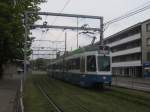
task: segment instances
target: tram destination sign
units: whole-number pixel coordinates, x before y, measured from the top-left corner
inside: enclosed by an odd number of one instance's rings
[[[110,51],[108,46],[99,46],[99,54],[109,54],[109,50]]]

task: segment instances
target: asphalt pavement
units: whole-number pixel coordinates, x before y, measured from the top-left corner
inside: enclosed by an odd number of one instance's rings
[[[13,112],[15,101],[17,89],[20,83],[19,84],[19,79],[2,79],[4,80],[0,80],[0,112]]]

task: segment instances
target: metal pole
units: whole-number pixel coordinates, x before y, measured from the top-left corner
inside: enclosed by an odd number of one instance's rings
[[[77,49],[79,45],[78,44],[78,31],[79,33],[78,26],[79,22],[78,21],[78,17],[77,20]]]
[[[32,67],[31,66],[33,72],[34,69],[34,63],[33,59],[34,61],[33,56],[33,51],[32,54],[32,61],[31,65]],[[32,71],[31,73],[33,73]]]
[[[103,16],[100,20],[100,45],[103,45],[103,41],[104,33],[103,35],[104,31],[104,27],[103,20]]]
[[[31,11],[26,12],[29,14],[33,14],[44,15],[59,16],[60,16],[64,17],[62,16],[67,17],[72,17],[85,18],[97,19],[101,19],[102,17],[103,16],[98,16],[84,15],[70,14],[60,13],[46,12],[41,12]]]
[[[25,13],[25,33],[24,46],[24,75],[22,77],[23,80],[25,80],[25,77],[27,73],[27,52],[26,54],[27,47],[27,43],[28,29],[28,15],[26,11]]]
[[[57,47],[58,47],[56,42],[56,54],[57,54],[58,48]]]
[[[65,53],[66,55],[67,43],[67,32],[65,32]]]
[[[65,72],[65,68],[66,66],[65,63],[66,65],[65,61],[66,51],[67,43],[66,45],[67,39],[67,32],[65,32],[65,51],[63,57],[63,66],[62,64],[63,70],[63,77],[65,74],[64,75]]]
[[[40,25],[36,24],[38,25],[29,25],[30,27],[30,29],[41,28],[46,28],[59,29],[64,30],[68,29],[73,30],[78,30],[76,29],[81,30],[87,30],[96,31],[100,31],[100,29],[98,28],[94,28],[96,27],[92,28],[93,27],[90,28],[81,27],[67,26],[63,26],[49,25]]]

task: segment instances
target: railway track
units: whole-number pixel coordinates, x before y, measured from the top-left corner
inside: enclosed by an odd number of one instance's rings
[[[44,89],[43,88],[41,84],[36,82],[34,82],[34,84],[40,91],[47,100],[49,103],[49,104],[53,106],[56,111],[57,112],[64,112],[53,100],[48,94],[46,90]]]
[[[68,94],[63,94],[63,91],[61,94],[67,99],[68,99],[69,103],[67,104],[71,105],[69,104],[73,105],[70,107],[75,108],[79,108],[77,109],[81,111],[79,112],[92,112],[87,108],[85,108],[87,107],[83,105],[75,100]],[[49,81],[46,79],[42,79],[40,83],[43,83],[43,86],[46,87],[46,90],[51,90],[51,88],[55,88],[56,90],[60,90],[57,92],[61,91],[60,92],[62,91],[62,88],[51,81]],[[58,94],[51,91],[50,93],[49,93],[43,89],[43,93],[44,91],[43,95],[48,97],[51,101],[51,103],[52,101],[59,110],[60,108],[60,111],[58,112],[65,112],[65,109],[63,109],[63,105],[61,105],[61,107],[58,106],[53,99],[55,98],[51,98],[53,97],[49,95],[52,94],[54,96],[56,95],[54,94]],[[38,88],[41,89],[43,88]],[[77,100],[79,100],[78,98]]]
[[[29,84],[29,90],[27,101],[30,97],[31,99],[29,105],[30,106],[34,106],[34,110],[41,112],[45,111],[54,112],[93,112],[106,111],[104,112],[116,111],[116,108],[118,108],[117,111],[122,112],[126,111],[131,112],[135,111],[138,112],[144,111],[145,112],[149,112],[150,108],[149,109],[150,103],[149,105],[150,95],[146,92],[138,91],[129,89],[114,87],[113,85],[111,88],[107,88],[103,90],[95,89],[87,89],[65,83],[62,81],[50,79],[50,81],[47,76],[34,76],[32,80]],[[31,97],[32,91],[34,96],[35,97]],[[31,103],[36,101],[37,101],[37,104]],[[33,108],[29,108],[32,112]],[[33,90],[30,89],[33,88]]]
[[[103,91],[110,91],[112,92],[108,95],[111,96],[118,98],[123,99],[127,101],[139,103],[140,105],[144,105],[149,107],[150,106],[147,102],[147,104],[142,101],[147,100],[144,98],[140,98],[137,96],[135,96],[132,94],[132,96],[130,96],[131,94],[126,93],[128,92],[123,92],[119,91],[113,87],[112,88],[108,88],[105,90]],[[50,83],[54,86],[54,84],[56,88],[61,89],[59,86],[61,85],[58,86],[58,84],[51,81],[46,80],[48,81],[45,82]],[[85,106],[81,104],[81,106],[80,104],[79,102],[78,105],[80,105],[80,108],[81,107],[86,109],[84,110],[88,110],[86,111],[89,112],[89,111]],[[70,96],[67,97],[71,99],[69,100],[72,100],[72,97]],[[99,90],[95,89],[97,90],[94,89],[94,91],[99,92]],[[86,93],[84,93],[87,95],[90,95]],[[124,97],[127,96],[128,96],[128,98]],[[148,97],[147,101],[149,99]],[[51,84],[46,84],[49,85]],[[76,99],[79,100],[81,99]],[[89,91],[91,91],[90,89]],[[133,99],[133,95],[134,97]],[[130,92],[130,89],[129,90]]]

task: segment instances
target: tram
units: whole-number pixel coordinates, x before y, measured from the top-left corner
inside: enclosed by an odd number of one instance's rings
[[[70,83],[79,85],[84,87],[88,87],[93,86],[102,85],[106,84],[111,85],[112,79],[111,66],[109,48],[108,46],[91,45],[89,46],[83,47],[76,50],[72,52],[66,53],[63,55],[52,61],[51,63],[48,67],[48,73],[49,77],[50,77],[66,81]]]
[[[147,62],[143,64],[144,70],[144,77],[150,77],[150,62]]]

